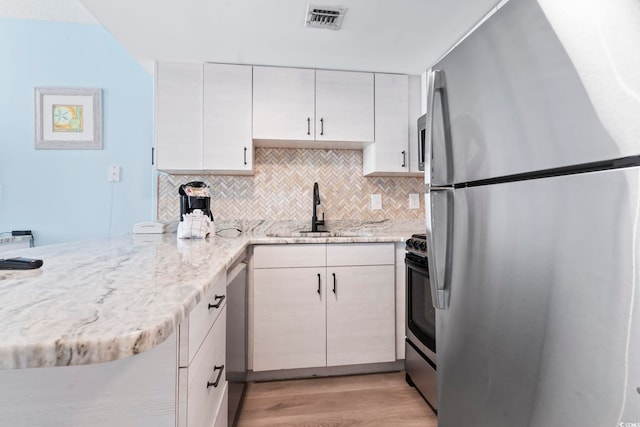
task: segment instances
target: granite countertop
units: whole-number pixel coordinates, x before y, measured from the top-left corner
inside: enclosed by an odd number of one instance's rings
[[[10,369],[90,364],[110,361],[134,355],[154,347],[169,337],[217,279],[243,255],[246,247],[253,244],[377,242],[401,242],[424,227],[420,221],[382,222],[347,222],[333,225],[332,234],[324,237],[306,237],[296,232],[302,229],[298,224],[258,222],[251,224],[232,223],[227,226],[218,226],[220,236],[190,240],[177,239],[174,233],[158,235],[129,235],[98,240],[20,249],[11,255],[44,259],[41,269],[25,271],[0,271],[0,369]],[[235,228],[243,229],[244,233],[238,233]]]

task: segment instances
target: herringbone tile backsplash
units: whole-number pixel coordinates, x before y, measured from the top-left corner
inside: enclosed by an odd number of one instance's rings
[[[160,173],[158,179],[158,220],[163,221],[177,220],[179,216],[179,202],[178,189],[180,185],[192,181],[204,181],[210,186],[212,211],[215,220],[310,220],[312,212],[312,191],[314,182],[318,182],[322,204],[318,206],[318,217],[323,211],[327,220],[348,220],[419,219],[424,218],[423,182],[422,178],[402,177],[362,177],[362,150],[327,150],[256,148],[255,153],[255,176],[173,175]],[[419,193],[421,209],[408,210],[409,193]],[[371,210],[370,194],[381,194],[383,210]]]

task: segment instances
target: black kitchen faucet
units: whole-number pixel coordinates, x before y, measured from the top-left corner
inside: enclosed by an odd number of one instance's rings
[[[312,217],[311,232],[318,232],[318,226],[324,226],[325,223],[324,218],[324,211],[322,215],[322,220],[317,220],[317,205],[321,204],[318,185],[315,181],[313,189],[313,208]]]

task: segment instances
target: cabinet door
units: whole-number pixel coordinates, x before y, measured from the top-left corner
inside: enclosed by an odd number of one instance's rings
[[[252,66],[204,63],[203,136],[203,166],[204,170],[234,173],[252,173],[253,167],[253,147],[251,127],[252,119]]]
[[[315,70],[255,66],[253,70],[253,139],[290,140],[314,140]]]
[[[325,268],[318,268],[254,269],[254,319],[253,370],[258,371],[326,366],[326,299]]]
[[[364,175],[389,174],[403,174],[409,172],[409,130],[408,126],[409,106],[409,96],[408,75],[375,74],[375,142],[365,147],[363,155],[363,169]]]
[[[374,142],[374,77],[372,73],[347,72],[322,70],[316,70],[316,140],[321,141]]]
[[[395,309],[394,286],[394,265],[384,265],[382,266],[333,267],[327,268],[327,366],[334,366],[395,361]]]
[[[189,427],[208,427],[212,425],[220,402],[224,397],[227,387],[225,362],[226,352],[226,306],[204,339],[195,357],[188,368],[180,368],[178,376],[179,387],[178,396],[179,405],[178,414],[178,426],[185,425]],[[186,414],[184,408],[185,394],[186,392]]]
[[[225,384],[225,388],[223,397],[217,410],[217,414],[215,418],[215,422],[213,423],[213,427],[229,427],[228,416],[229,416],[228,411],[229,404],[228,399],[228,384]]]
[[[156,134],[155,145],[157,153],[157,168],[161,170],[173,171],[196,170],[202,170],[202,106],[203,68],[202,64],[175,63],[159,62],[156,68],[156,92],[155,96],[156,112],[155,122]]]

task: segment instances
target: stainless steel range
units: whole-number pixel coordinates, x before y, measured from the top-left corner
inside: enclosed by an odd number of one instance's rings
[[[434,411],[437,411],[436,384],[436,356],[435,313],[429,283],[428,261],[426,249],[426,234],[415,234],[406,241],[406,254],[405,258],[406,272],[407,317],[405,363],[408,383],[416,387]]]

